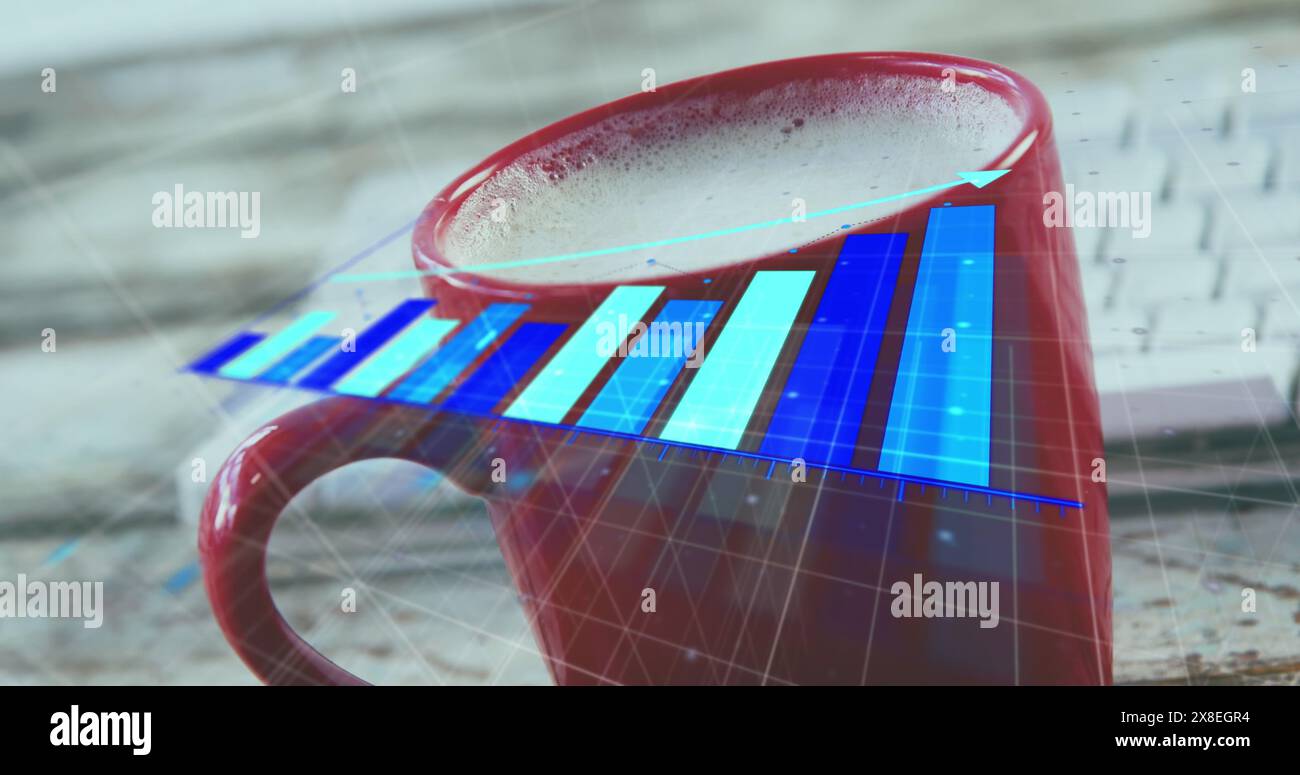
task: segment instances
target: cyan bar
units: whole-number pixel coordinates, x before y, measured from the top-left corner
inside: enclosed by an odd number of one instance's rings
[[[261,373],[309,339],[317,330],[335,318],[335,312],[325,311],[316,311],[305,314],[280,332],[266,338],[239,357],[228,363],[218,371],[223,376],[240,379],[250,379]]]
[[[438,345],[439,341],[458,325],[459,321],[425,317],[413,324],[387,346],[335,385],[335,392],[366,397],[376,397],[388,386],[404,374]]]
[[[340,351],[315,368],[300,380],[298,385],[303,388],[323,390],[329,388],[339,378],[373,354],[400,331],[425,313],[436,303],[432,300],[415,299],[405,301],[370,326],[356,337],[353,351]]]
[[[576,331],[544,369],[512,403],[503,415],[511,418],[553,423],[559,423],[608,361],[631,327],[638,322],[662,292],[662,286],[621,286],[614,289],[605,300]]]
[[[453,337],[390,392],[387,397],[395,400],[419,403],[429,403],[467,367],[504,331],[510,327],[530,306],[525,304],[500,303],[491,305]]]
[[[640,434],[667,391],[700,343],[707,327],[721,306],[721,301],[670,300],[642,336],[632,346],[621,364],[585,411],[577,425],[623,433]]]
[[[252,332],[241,332],[195,361],[189,366],[189,370],[197,372],[214,372],[226,363],[242,354],[265,338],[264,334]]]
[[[339,343],[340,338],[332,336],[314,336],[258,377],[262,381],[285,384],[294,376]]]
[[[989,478],[994,267],[994,205],[931,209],[879,463],[880,470],[955,482],[987,486]]]
[[[761,271],[756,273],[716,341],[705,355],[703,362],[661,434],[662,439],[728,449],[737,447],[815,274],[811,271]]]
[[[768,427],[760,451],[780,458],[847,466],[851,465],[859,428],[863,416],[889,314],[907,234],[867,234],[847,237]]]
[[[567,326],[560,323],[529,322],[521,325],[510,338],[488,357],[478,369],[464,381],[442,405],[445,410],[479,414],[489,414],[564,332]]]

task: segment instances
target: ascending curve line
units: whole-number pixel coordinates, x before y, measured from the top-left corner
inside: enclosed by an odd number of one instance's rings
[[[734,227],[663,239],[605,248],[554,255],[475,265],[471,268],[446,267],[424,270],[408,270],[368,273],[340,274],[331,278],[330,282],[372,282],[466,273],[480,274],[488,272],[587,258],[668,246],[773,227],[796,222],[792,216]],[[803,218],[810,219],[832,215],[907,198],[936,192],[968,183],[980,189],[1008,173],[1010,169],[957,172],[958,179],[901,193],[808,213]]]

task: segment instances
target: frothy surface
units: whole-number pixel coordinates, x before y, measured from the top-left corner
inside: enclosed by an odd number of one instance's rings
[[[981,169],[1013,141],[1022,123],[1006,100],[971,83],[946,93],[935,78],[892,76],[793,82],[749,97],[709,96],[684,100],[674,105],[611,118],[529,154],[491,176],[467,198],[448,231],[442,250],[453,263],[463,268],[655,241],[791,216],[798,198],[810,213],[953,180],[956,171]],[[817,239],[845,224],[888,217],[915,202],[905,200],[824,217],[672,245],[486,272],[514,282],[628,281],[721,266],[790,249]]]

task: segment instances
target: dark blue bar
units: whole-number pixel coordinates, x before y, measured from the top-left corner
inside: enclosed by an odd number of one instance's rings
[[[339,344],[341,338],[333,336],[314,336],[268,369],[258,377],[259,380],[284,384],[300,371],[308,366],[325,353]]]
[[[297,384],[302,388],[323,390],[328,388],[337,380],[372,354],[410,323],[426,313],[436,302],[432,300],[415,299],[405,301],[357,336],[353,353],[340,351],[302,378]]]
[[[480,414],[490,413],[564,332],[567,328],[566,324],[530,322],[522,324],[511,337],[502,344],[442,405],[445,410]]]
[[[607,383],[592,401],[580,419],[578,425],[625,433],[640,434],[662,399],[690,357],[700,345],[703,333],[721,306],[721,302],[673,299],[667,302],[646,333],[639,338]]]
[[[529,308],[526,304],[499,303],[491,305],[453,337],[390,392],[387,397],[396,400],[418,403],[429,403],[486,349]]]
[[[809,462],[850,466],[888,318],[907,234],[866,234],[847,237],[783,391],[761,447],[761,452],[784,459],[801,458]]]
[[[265,334],[252,332],[241,332],[191,364],[189,370],[199,372],[214,372],[228,362],[241,355],[265,338]]]

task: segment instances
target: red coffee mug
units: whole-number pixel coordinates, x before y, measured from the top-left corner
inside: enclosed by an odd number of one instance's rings
[[[972,82],[1004,98],[1024,123],[1015,139],[985,169],[1012,171],[984,188],[962,186],[919,197],[903,212],[800,248],[740,264],[630,283],[664,285],[663,298],[718,300],[729,311],[759,271],[832,267],[849,234],[907,233],[897,281],[900,290],[914,285],[932,208],[995,204],[991,414],[988,488],[876,472],[891,387],[909,309],[894,305],[851,468],[808,466],[804,480],[749,454],[777,399],[767,390],[736,453],[656,443],[651,430],[664,427],[658,414],[643,436],[611,435],[355,398],[330,398],[280,417],[250,436],[225,463],[207,496],[199,536],[205,582],[218,622],[235,650],[262,680],[276,684],[353,684],[362,682],[318,653],[291,629],[274,606],[265,575],[266,545],[277,517],[291,498],[314,479],[350,462],[388,456],[427,465],[487,501],[497,538],[550,672],[558,684],[735,683],[1111,683],[1111,574],[1105,485],[1091,477],[1102,443],[1080,278],[1070,234],[1043,225],[1043,196],[1062,187],[1049,110],[1039,90],[1018,74],[986,62],[932,54],[872,53],[819,56],[755,65],[659,87],[562,120],[500,150],[447,186],[424,211],[413,236],[416,267],[427,271],[449,266],[441,248],[448,226],[483,178],[540,147],[615,114],[672,106],[689,95],[750,95],[797,80],[889,74]],[[602,280],[536,285],[511,282],[507,274],[427,274],[421,280],[438,316],[467,320],[495,301],[525,301],[529,320],[576,324],[585,320],[618,283]],[[980,626],[962,607],[967,582],[1001,597],[996,626]],[[803,328],[796,324],[771,379],[788,373]],[[504,462],[511,475],[495,482],[494,461]]]

